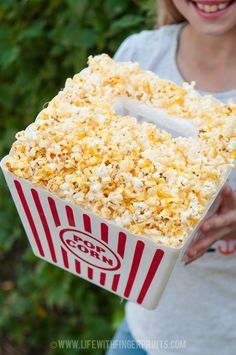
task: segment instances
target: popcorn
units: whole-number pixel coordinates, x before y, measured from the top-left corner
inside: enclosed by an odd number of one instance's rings
[[[225,105],[208,96],[202,97],[195,92],[193,83],[179,87],[170,81],[160,79],[149,71],[142,71],[137,63],[116,63],[104,54],[89,59],[89,66],[71,79],[67,79],[65,87],[39,114],[34,122],[24,131],[17,133],[16,140],[5,163],[6,168],[17,176],[28,180],[67,200],[126,228],[135,234],[146,235],[158,243],[179,248],[201,218],[208,203],[215,195],[229,168],[233,166],[236,155],[236,106],[231,102]],[[114,103],[118,98],[133,99],[140,103],[164,110],[170,115],[187,120],[197,128],[199,134],[195,137],[176,137],[148,122],[140,122],[129,114],[122,116],[115,113]]]

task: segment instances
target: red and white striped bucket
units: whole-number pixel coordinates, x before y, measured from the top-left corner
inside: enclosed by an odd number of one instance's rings
[[[32,248],[35,255],[61,268],[108,290],[124,298],[139,304],[146,308],[151,309],[156,307],[163,291],[178,259],[180,260],[189,243],[198,235],[200,222],[183,247],[179,249],[159,245],[147,237],[134,235],[127,230],[77,206],[63,200],[26,180],[17,178],[3,167],[3,160],[1,166],[9,188]],[[205,219],[217,208],[218,203],[216,198],[206,212]]]

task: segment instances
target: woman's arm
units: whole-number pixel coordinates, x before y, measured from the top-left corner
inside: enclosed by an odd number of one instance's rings
[[[217,214],[205,221],[205,222],[201,227],[202,237],[189,247],[183,260],[188,264],[195,260],[201,256],[217,241],[223,239],[236,239],[236,192],[234,192],[230,186],[226,186],[222,191],[222,197],[223,199],[221,205],[218,210]]]

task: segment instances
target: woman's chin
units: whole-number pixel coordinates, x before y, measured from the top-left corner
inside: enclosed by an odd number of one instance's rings
[[[198,32],[204,35],[211,36],[223,36],[230,33],[235,34],[236,37],[236,24],[229,25],[231,24],[227,23],[203,23],[200,27],[198,23],[196,26],[193,26],[197,31]]]

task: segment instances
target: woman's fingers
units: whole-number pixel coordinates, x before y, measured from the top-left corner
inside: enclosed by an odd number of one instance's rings
[[[201,227],[201,231],[203,234],[200,238],[189,247],[183,260],[188,264],[195,260],[201,256],[217,241],[221,239],[228,238],[228,236],[232,236],[236,231],[236,194],[230,186],[225,186],[222,191],[222,202],[217,214],[210,218],[205,221]]]
[[[222,196],[222,203],[218,211],[219,214],[222,214],[228,211],[228,210],[236,208],[236,195],[235,193],[230,186],[229,187],[228,185],[223,188],[221,196]]]
[[[218,213],[216,214],[212,217],[206,220],[201,227],[201,232],[205,233],[209,232],[211,230],[221,228],[231,224],[231,223],[236,225],[236,194],[232,189],[230,186],[225,186],[222,191],[222,201],[221,205],[218,210]]]
[[[201,227],[201,231],[204,233],[207,233],[212,230],[216,230],[220,228],[224,228],[229,226],[236,225],[236,209],[233,209],[233,210],[226,212],[228,213],[218,215],[214,215],[214,216],[205,221]]]
[[[222,194],[225,195],[229,195],[233,193],[233,189],[232,188],[230,185],[225,185],[222,190]]]
[[[197,253],[190,257],[189,255],[185,255],[184,259],[182,260],[186,263],[184,264],[187,265],[191,263],[199,258],[204,255],[208,248],[202,251]]]
[[[189,248],[186,253],[186,258],[185,256],[184,261],[188,264],[201,256],[217,241],[224,238],[231,233],[233,228],[229,226],[229,227],[222,228],[216,232],[217,231],[210,232],[206,234],[198,240],[192,245]]]

